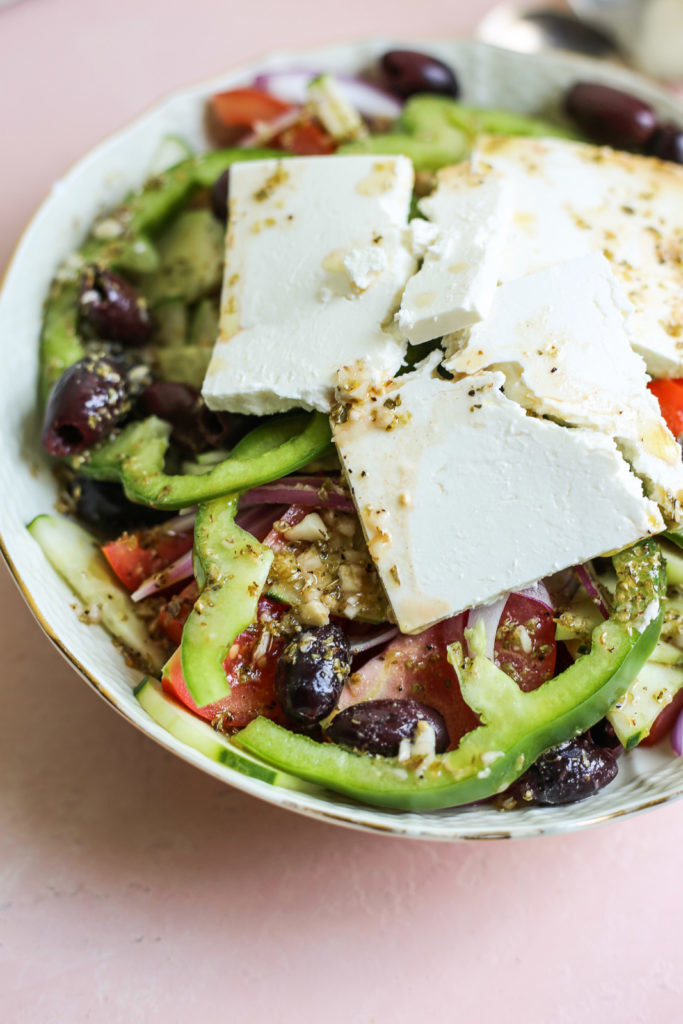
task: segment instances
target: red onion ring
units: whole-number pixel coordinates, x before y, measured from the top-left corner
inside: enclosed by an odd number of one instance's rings
[[[470,610],[468,614],[467,627],[472,629],[480,622],[484,624],[486,635],[486,643],[485,656],[493,661],[496,635],[510,592],[488,605],[481,605]]]
[[[403,106],[397,98],[379,86],[354,76],[342,74],[333,74],[334,78],[345,98],[364,116],[396,119],[401,112]],[[312,80],[322,73],[318,69],[293,68],[293,69],[268,72],[258,75],[254,81],[255,87],[266,91],[286,102],[303,105],[308,99],[307,87]]]
[[[592,567],[587,564],[574,566],[574,570],[580,582],[584,587],[592,600],[596,605],[601,614],[605,619],[609,618],[610,613],[609,608],[609,599],[604,589],[600,583]]]
[[[399,627],[385,623],[380,625],[375,633],[355,636],[348,635],[349,644],[352,655],[356,655],[362,653],[389,642],[399,633]]]
[[[302,476],[298,477],[290,476],[252,489],[244,494],[240,502],[240,509],[255,505],[272,504],[297,504],[311,507],[326,508],[335,508],[342,511],[353,512],[355,507],[349,495],[327,477]]]
[[[154,594],[166,589],[172,585],[193,576],[192,548],[167,567],[149,577],[131,594],[131,598],[134,602],[138,602]]]

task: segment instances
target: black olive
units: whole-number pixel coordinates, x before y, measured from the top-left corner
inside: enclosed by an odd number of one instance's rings
[[[511,787],[507,793],[520,802],[532,802],[548,805],[566,804],[582,800],[592,795],[613,780],[619,771],[614,751],[597,746],[591,739],[589,733],[559,745],[544,753]]]
[[[79,319],[86,332],[96,337],[117,342],[122,345],[133,347],[143,344],[149,339],[152,331],[152,321],[145,302],[124,278],[110,270],[93,265],[87,268],[83,275],[79,297]]]
[[[592,141],[624,149],[639,149],[645,146],[653,136],[657,127],[657,120],[654,110],[647,104],[628,93],[595,82],[578,82],[568,92],[565,99],[565,109]]]
[[[386,84],[395,93],[404,99],[418,93],[431,93],[455,97],[459,96],[459,86],[455,75],[450,67],[434,57],[418,51],[406,50],[394,50],[386,52],[381,59],[381,67]]]
[[[398,755],[401,739],[412,739],[419,721],[425,721],[434,728],[436,753],[442,753],[448,746],[449,738],[444,719],[436,710],[418,701],[412,700],[380,699],[358,703],[347,708],[334,717],[326,734],[333,742],[369,753],[387,756]]]
[[[337,625],[332,624],[312,629],[305,629],[287,644],[277,665],[275,685],[276,696],[284,711],[291,720],[298,723],[316,723],[329,715],[335,706],[349,674],[351,658],[348,641],[342,629]]]
[[[134,376],[127,361],[114,355],[90,355],[75,363],[62,374],[52,391],[46,408],[41,443],[51,455],[63,457],[80,453],[104,437],[116,426],[124,420],[131,410],[133,397],[145,379],[145,370],[137,366]]]

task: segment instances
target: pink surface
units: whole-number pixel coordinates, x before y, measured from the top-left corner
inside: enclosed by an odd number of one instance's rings
[[[0,733],[0,1020],[24,1024],[185,1022],[218,1011],[226,1020],[382,1024],[424,1021],[589,1022],[681,1020],[680,864],[683,804],[572,837],[508,843],[438,846],[356,833],[294,817],[225,788],[154,746],[93,695],[42,635],[3,567],[0,582],[4,694]],[[89,146],[173,86],[219,71],[240,59],[275,48],[391,30],[398,37],[468,31],[490,4],[433,0],[429,6],[347,0],[342,6],[299,0],[294,7],[256,0],[242,7],[211,0],[121,0],[114,4],[67,0],[27,0],[0,12],[0,45],[3,190],[0,196],[0,266],[5,262],[21,226],[55,177]]]

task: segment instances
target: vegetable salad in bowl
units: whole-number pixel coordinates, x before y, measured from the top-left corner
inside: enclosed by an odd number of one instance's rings
[[[86,238],[58,267],[45,302],[40,341],[41,439],[59,485],[57,515],[44,511],[29,522],[28,531],[84,608],[80,619],[103,626],[143,676],[134,693],[143,713],[183,744],[245,776],[297,794],[326,794],[400,812],[488,806],[490,813],[580,802],[612,783],[633,749],[665,738],[681,753],[683,519],[683,260],[683,127],[660,116],[645,98],[589,77],[568,78],[556,101],[530,113],[461,101],[468,70],[426,52],[393,48],[351,75],[324,67],[283,66],[207,95],[203,117],[212,148],[195,152],[181,135],[166,137],[143,186],[97,217]]]

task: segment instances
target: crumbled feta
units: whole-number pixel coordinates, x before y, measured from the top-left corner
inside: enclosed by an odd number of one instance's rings
[[[653,376],[683,376],[683,167],[642,156],[565,140],[491,137],[478,140],[470,163],[451,170],[466,177],[473,171],[500,173],[514,185],[512,225],[500,264],[500,280],[505,282],[553,264],[595,251],[603,252],[634,308],[631,327],[633,343]]]
[[[500,260],[507,238],[512,207],[511,186],[501,175],[469,172],[465,175],[457,167],[444,169],[439,173],[436,192],[419,202],[420,209],[438,230],[426,248],[422,267],[409,281],[404,291],[398,318],[399,327],[411,343],[418,344],[442,336],[479,320],[489,312],[497,284]]]
[[[606,259],[597,252],[510,281],[497,289],[490,315],[461,335],[446,339],[447,367],[456,373],[473,373],[485,369],[499,369],[506,375],[505,394],[536,415],[549,416],[563,423],[597,430],[615,439],[623,454],[646,484],[650,496],[658,501],[670,522],[679,520],[683,506],[683,467],[680,448],[663,420],[657,400],[647,388],[648,378],[642,358],[630,347],[630,307]]]
[[[313,157],[245,162],[231,168],[230,210],[219,336],[203,386],[204,399],[212,409],[264,414],[300,407],[328,411],[332,403],[337,369],[362,358],[373,372],[392,376],[400,367],[406,347],[392,323],[402,290],[416,263],[405,238],[413,183],[412,164],[406,157],[357,156]]]

